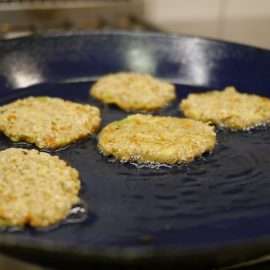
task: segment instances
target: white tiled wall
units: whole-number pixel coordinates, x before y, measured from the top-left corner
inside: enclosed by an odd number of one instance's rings
[[[239,17],[257,18],[261,16],[270,16],[270,1],[268,0],[223,0],[226,6],[226,16],[234,18],[241,16]]]
[[[206,19],[210,16],[212,18],[217,18],[218,14],[219,6],[219,1],[217,0],[169,0],[145,0],[146,5],[145,6],[147,10],[147,14],[151,19],[156,20],[160,20],[166,22],[171,22],[172,18],[184,20],[196,19],[197,18]]]
[[[145,0],[145,17],[165,30],[181,33],[200,35],[251,44],[263,47],[270,48],[270,0],[184,0]]]

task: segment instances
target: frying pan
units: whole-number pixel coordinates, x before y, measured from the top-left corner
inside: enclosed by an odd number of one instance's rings
[[[217,130],[218,143],[214,152],[186,165],[172,167],[148,168],[115,162],[100,155],[96,147],[96,137],[92,137],[52,153],[58,155],[80,171],[82,182],[81,197],[87,207],[87,217],[81,222],[69,223],[45,230],[27,228],[22,231],[1,231],[0,236],[0,250],[14,256],[56,267],[118,267],[164,268],[179,267],[205,269],[227,266],[258,258],[270,252],[270,157],[270,128],[264,127],[248,132],[230,132],[226,130]],[[103,126],[114,120],[124,118],[127,114],[112,106],[105,106],[88,96],[89,86],[100,76],[111,72],[130,71],[149,73],[176,83],[178,100],[156,114],[182,116],[177,108],[178,102],[189,93],[222,88],[231,84],[246,92],[270,96],[270,52],[263,49],[225,42],[193,37],[158,34],[104,32],[96,33],[56,34],[10,40],[0,42],[0,105],[25,96],[45,95],[62,97],[69,100],[96,105],[102,110]],[[1,134],[0,141],[0,150],[11,146],[34,147],[29,145],[13,144]]]

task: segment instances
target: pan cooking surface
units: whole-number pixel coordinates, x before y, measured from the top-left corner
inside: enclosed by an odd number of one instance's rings
[[[44,252],[54,251],[58,246],[58,255],[62,250],[73,252],[72,256],[54,257],[65,261],[81,254],[86,254],[90,261],[97,255],[105,256],[115,254],[120,261],[130,256],[129,249],[136,250],[138,258],[147,258],[152,263],[164,258],[163,249],[175,261],[184,262],[189,265],[197,261],[200,266],[207,264],[212,266],[227,265],[263,255],[270,251],[269,239],[270,233],[270,127],[264,127],[248,132],[231,132],[224,130],[217,130],[217,146],[212,154],[207,154],[188,165],[154,168],[137,167],[130,164],[121,164],[99,154],[96,147],[97,139],[93,137],[80,141],[54,153],[79,170],[82,181],[81,199],[88,205],[89,214],[85,222],[61,225],[53,229],[42,231],[28,228],[24,231],[12,232],[1,232],[0,248],[12,246],[21,247],[9,250],[20,255],[22,250],[31,259],[45,259]],[[5,104],[18,98],[43,95],[55,96],[74,101],[96,105],[102,110],[103,121],[102,126],[126,116],[126,113],[113,106],[105,106],[88,96],[88,89],[98,76],[112,72],[125,71],[146,72],[175,83],[177,87],[178,99],[166,109],[161,110],[158,114],[165,115],[180,116],[177,103],[191,92],[219,89],[232,85],[242,91],[270,97],[270,51],[240,45],[191,37],[182,37],[153,34],[107,33],[84,34],[36,37],[0,42],[0,105]],[[0,150],[13,146],[33,147],[25,144],[13,144],[4,136],[0,134]],[[202,261],[179,255],[188,254],[193,258],[194,251],[202,256]],[[263,239],[262,249],[254,248],[260,239]],[[235,252],[235,246],[240,246],[240,252]],[[37,256],[42,251],[43,256]]]
[[[171,168],[164,167],[158,168],[142,168],[127,164],[121,164],[109,158],[102,157],[97,150],[96,145],[97,141],[95,137],[89,138],[54,153],[58,155],[80,171],[82,180],[82,189],[81,196],[89,208],[88,218],[84,223],[64,225],[47,232],[29,229],[24,232],[16,232],[17,237],[22,236],[32,239],[43,239],[60,242],[66,245],[74,245],[78,243],[84,247],[91,247],[117,245],[124,247],[144,245],[180,245],[184,248],[210,243],[235,241],[245,237],[252,237],[267,233],[270,220],[268,215],[270,204],[270,168],[269,164],[270,140],[269,128],[259,128],[249,132],[231,132],[224,130],[218,130],[218,145],[212,154],[205,155],[200,159],[187,165],[175,166]],[[43,95],[56,96],[83,103],[95,104],[101,108],[103,119],[103,126],[112,121],[125,117],[127,114],[114,107],[103,105],[88,96],[89,83],[75,83],[71,84],[44,84],[23,90],[3,99],[2,104],[15,99],[31,95]],[[204,89],[177,85],[178,100],[169,107],[158,113],[164,115],[179,116],[178,105],[180,99],[186,96],[187,92],[194,92]],[[1,150],[14,145],[2,135],[0,142]],[[258,232],[255,218],[264,218],[264,225]],[[16,148],[21,145],[15,144]]]

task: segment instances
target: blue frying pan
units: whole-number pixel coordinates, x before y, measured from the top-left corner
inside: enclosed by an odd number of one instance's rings
[[[87,266],[104,267],[145,267],[167,268],[171,265],[188,268],[205,269],[227,266],[258,258],[270,252],[270,128],[259,128],[250,132],[233,132],[218,130],[218,145],[213,153],[184,166],[153,168],[141,168],[133,165],[114,162],[100,155],[96,147],[96,137],[91,137],[52,154],[58,155],[80,171],[82,182],[81,197],[87,208],[87,216],[82,220],[71,219],[56,227],[43,230],[27,228],[22,231],[1,231],[0,236],[0,251],[54,267],[68,266],[82,269]],[[0,105],[19,98],[42,95],[55,96],[74,101],[96,105],[102,110],[103,126],[112,121],[126,117],[126,113],[113,106],[106,106],[89,97],[88,92],[91,85],[100,76],[111,72],[128,71],[148,73],[175,83],[177,90],[177,101],[156,114],[179,116],[178,102],[190,93],[223,88],[231,84],[243,91],[270,97],[270,52],[262,49],[230,43],[193,37],[157,34],[129,33],[79,33],[71,34],[42,36],[0,41]],[[7,138],[0,135],[0,150],[14,145]]]

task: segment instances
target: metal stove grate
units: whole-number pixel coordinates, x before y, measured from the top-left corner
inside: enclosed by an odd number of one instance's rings
[[[154,27],[144,22],[141,18],[143,11],[143,1],[139,0],[51,0],[0,0],[0,37],[8,38],[20,35],[30,34],[50,31],[102,30],[112,29],[135,30],[144,30],[159,31]]]
[[[121,7],[125,6],[128,7],[132,6],[139,1],[127,0],[75,0],[77,1],[71,0],[0,0],[1,11],[20,10],[50,9],[65,8],[78,8],[82,7],[87,8],[87,7],[94,8],[101,7],[105,8],[110,7]]]

